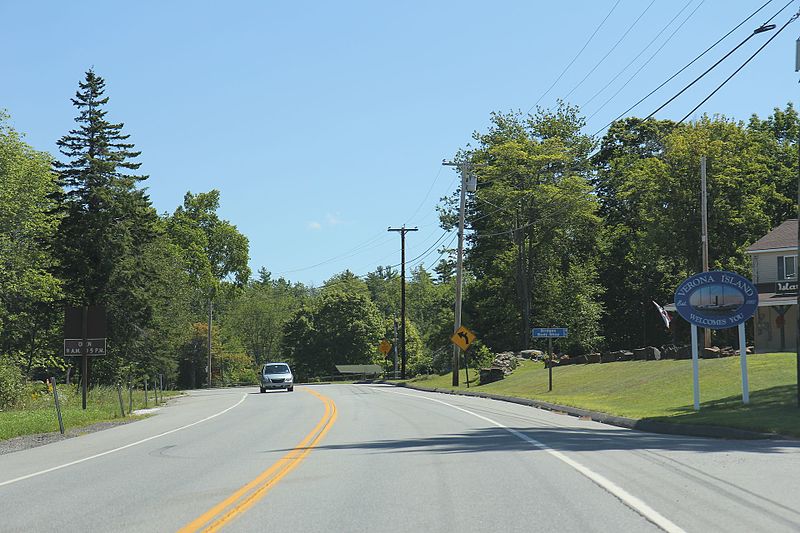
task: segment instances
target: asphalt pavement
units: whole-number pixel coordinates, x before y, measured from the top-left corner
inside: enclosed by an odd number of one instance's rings
[[[196,391],[171,403],[152,418],[35,448],[0,456],[0,531],[227,531],[284,530],[337,532],[382,531],[526,531],[799,531],[800,523],[800,442],[787,440],[739,441],[644,433],[505,402],[416,391],[384,385],[317,385],[260,394],[257,388]]]

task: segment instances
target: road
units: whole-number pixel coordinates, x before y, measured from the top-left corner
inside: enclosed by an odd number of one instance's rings
[[[623,429],[524,406],[483,399],[421,392],[381,385],[318,385],[260,394],[257,389],[196,390],[145,420],[0,457],[0,531],[216,531],[294,530],[307,532],[592,531],[800,531],[800,441],[731,441],[651,434]]]

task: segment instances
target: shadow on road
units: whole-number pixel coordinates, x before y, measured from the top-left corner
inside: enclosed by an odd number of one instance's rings
[[[555,450],[573,452],[615,450],[652,450],[706,452],[734,451],[760,453],[800,453],[800,442],[781,440],[738,441],[657,434],[613,428],[599,430],[562,427],[536,428],[524,427],[512,427],[513,431],[522,434]],[[460,433],[437,435],[419,438],[378,440],[337,444],[329,444],[317,446],[319,450],[355,449],[385,453],[405,453],[409,452],[432,453],[465,453],[503,451],[537,451],[538,447],[502,428],[484,427]]]

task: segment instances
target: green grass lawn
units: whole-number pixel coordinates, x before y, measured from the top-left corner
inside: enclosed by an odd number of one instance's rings
[[[58,385],[58,391],[65,430],[80,428],[98,422],[120,420],[119,400],[116,389],[109,387],[98,387],[90,390],[87,397],[87,409],[83,411],[80,390],[75,386]],[[0,412],[0,440],[28,434],[55,432],[59,431],[57,417],[52,394],[46,393],[43,384],[40,392],[30,392],[30,398],[25,398],[24,406]],[[140,409],[145,407],[143,390],[133,390],[133,409]],[[129,398],[127,389],[123,389],[123,401],[126,414],[129,408]],[[156,407],[152,390],[148,392],[148,407]],[[164,391],[165,398],[181,394],[177,391]]]
[[[748,370],[750,386],[750,405],[744,406],[741,401],[740,357],[699,360],[701,410],[697,413],[693,409],[692,374],[691,360],[637,361],[565,366],[553,369],[553,391],[548,393],[548,374],[542,363],[526,361],[503,381],[477,386],[477,372],[470,371],[470,390],[540,400],[627,417],[685,423],[724,426],[760,431],[772,432],[800,437],[800,409],[797,405],[795,353],[748,355]],[[427,376],[413,379],[410,383],[428,388],[451,388],[452,374]],[[465,378],[462,370],[459,389],[465,389]]]

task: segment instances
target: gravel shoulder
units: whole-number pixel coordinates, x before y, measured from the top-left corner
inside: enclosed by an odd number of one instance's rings
[[[129,417],[129,418],[103,422],[98,422],[87,426],[68,429],[63,436],[58,432],[45,433],[25,435],[11,438],[6,440],[0,441],[0,455],[11,453],[48,444],[111,428],[117,426],[126,424],[146,418],[142,416]]]

